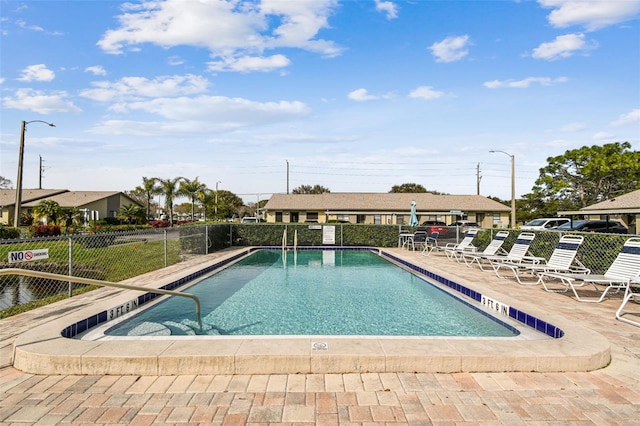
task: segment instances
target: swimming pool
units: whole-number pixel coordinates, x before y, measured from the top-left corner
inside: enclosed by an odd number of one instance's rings
[[[172,336],[204,334],[209,335],[360,335],[389,336],[465,336],[512,337],[519,334],[517,329],[454,296],[424,279],[394,264],[373,251],[320,250],[288,251],[276,250],[259,250],[222,271],[201,280],[183,290],[200,297],[203,313],[202,329],[193,319],[193,305],[191,301],[175,297],[168,298],[106,330],[105,334],[111,336]]]

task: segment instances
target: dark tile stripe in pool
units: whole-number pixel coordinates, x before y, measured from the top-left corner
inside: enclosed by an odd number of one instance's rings
[[[445,277],[441,276],[377,248],[371,247],[320,247],[311,246],[307,247],[298,247],[297,250],[356,251],[373,251],[433,280],[479,302],[482,300],[482,294]],[[258,250],[282,250],[282,247],[273,246],[250,248],[235,255],[215,263],[194,273],[189,274],[161,287],[162,289],[173,290],[195,279],[199,278],[233,262],[246,255]],[[554,338],[560,338],[564,336],[564,330],[534,316],[510,306],[509,311],[509,317],[525,325]],[[102,311],[96,314],[68,326],[60,332],[63,337],[72,338],[96,326],[108,321],[108,311]],[[155,293],[145,293],[137,298],[138,307],[162,295]],[[488,313],[482,312],[489,317]]]

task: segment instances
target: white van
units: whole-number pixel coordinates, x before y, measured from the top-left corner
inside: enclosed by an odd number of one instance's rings
[[[554,229],[563,224],[571,222],[569,218],[539,218],[531,221],[520,227],[520,229],[529,231],[530,230],[549,230]]]
[[[256,217],[244,217],[241,219],[241,223],[255,223],[259,222],[258,218]]]

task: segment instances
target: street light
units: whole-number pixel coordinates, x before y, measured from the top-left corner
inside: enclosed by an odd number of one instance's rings
[[[496,150],[490,150],[489,153],[502,153],[510,157],[511,157],[511,227],[515,229],[516,223],[516,211],[515,188],[515,155],[510,154],[504,151]]]
[[[24,139],[26,130],[26,126],[31,123],[37,122],[46,124],[51,127],[55,127],[55,124],[40,120],[34,120],[32,121],[22,121],[20,141],[19,151],[18,166],[16,197],[14,216],[14,227],[17,228],[19,227],[19,221],[21,208],[22,196],[22,181],[23,167],[24,145]]]
[[[215,196],[215,205],[214,210],[216,218],[215,218],[217,221],[218,205],[218,184],[222,182],[221,181],[217,181],[216,183]]]

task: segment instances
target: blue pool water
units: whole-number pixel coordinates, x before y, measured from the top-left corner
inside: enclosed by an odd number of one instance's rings
[[[201,330],[194,321],[193,301],[185,298],[169,298],[107,330],[104,334],[119,336],[182,335],[202,334],[213,335],[368,335],[391,336],[491,336],[510,337],[518,334],[517,330],[486,314],[415,275],[368,251],[309,251],[289,252],[261,250],[184,290],[199,297],[202,305],[203,326]]]

